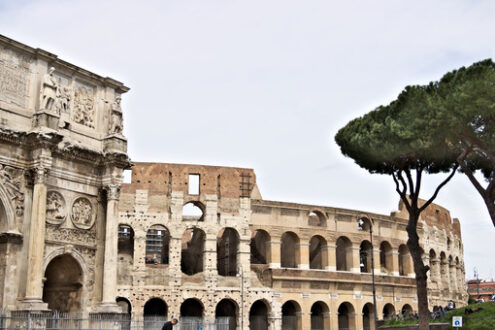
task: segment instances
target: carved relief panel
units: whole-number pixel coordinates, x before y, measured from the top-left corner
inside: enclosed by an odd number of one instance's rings
[[[31,76],[30,66],[32,62],[31,56],[18,54],[12,50],[3,48],[0,48],[0,100],[9,103],[14,104],[19,107],[24,108],[26,107],[29,93],[29,84]]]
[[[72,222],[75,227],[82,229],[87,229],[91,228],[95,220],[96,212],[95,208],[89,199],[85,197],[79,197],[74,200],[72,205],[71,212],[71,216]]]
[[[77,123],[84,125],[90,128],[95,128],[96,115],[95,100],[95,89],[91,86],[78,82],[76,82],[74,89],[74,104],[72,116],[72,120]]]
[[[55,191],[50,191],[47,193],[46,216],[46,221],[53,224],[61,224],[65,221],[67,212],[66,207],[65,199],[63,197],[59,192]]]
[[[24,194],[22,190],[23,180],[23,170],[14,168],[9,166],[0,165],[0,185],[2,185],[6,191],[8,196],[13,203],[15,209],[15,213],[17,217],[22,217],[24,213]]]

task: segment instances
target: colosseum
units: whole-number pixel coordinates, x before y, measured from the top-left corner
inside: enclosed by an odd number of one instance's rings
[[[417,311],[414,273],[406,242],[407,211],[401,204],[389,215],[317,205],[309,205],[263,200],[253,169],[213,166],[131,162],[127,153],[127,140],[123,135],[121,97],[130,89],[114,79],[100,76],[62,60],[52,53],[27,46],[0,35],[0,249],[0,309],[16,314],[55,311],[76,314],[83,318],[124,314],[134,318],[158,316],[209,323],[226,319],[230,329],[369,329],[374,322],[373,290],[375,286],[376,311],[378,320]],[[459,219],[452,219],[448,210],[438,205],[430,205],[422,216],[418,229],[424,252],[424,260],[431,268],[428,284],[430,309],[452,301],[463,306],[467,300],[462,244]],[[131,183],[123,183],[123,172],[132,169]]]

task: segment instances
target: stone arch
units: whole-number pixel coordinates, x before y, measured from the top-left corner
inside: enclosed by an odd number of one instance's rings
[[[354,307],[351,303],[347,302],[344,302],[339,305],[338,310],[338,329],[356,329],[356,321],[355,319],[356,315]]]
[[[311,317],[311,329],[319,330],[322,329],[330,329],[329,307],[325,302],[321,301],[316,301],[312,306],[310,311]]]
[[[300,249],[299,242],[300,244],[299,237],[295,233],[291,232],[285,232],[281,238],[281,267],[290,268],[297,268],[300,262]]]
[[[131,315],[132,313],[132,305],[130,301],[127,298],[123,297],[117,297],[116,300],[117,305],[121,308],[122,315],[123,314]]]
[[[217,236],[217,270],[219,275],[224,276],[236,276],[238,272],[237,270],[240,238],[237,230],[229,227],[221,229]]]
[[[133,228],[128,224],[124,224],[122,223],[118,225],[118,248],[117,271],[118,275],[117,278],[118,284],[126,284],[130,285],[132,282],[132,276],[134,260],[134,248],[135,234]]]
[[[191,201],[189,202],[188,202],[183,205],[182,214],[182,220],[185,221],[204,221],[205,205],[198,201]]]
[[[259,229],[254,231],[250,243],[250,248],[251,264],[269,264],[271,261],[271,238],[269,234],[264,230]]]
[[[145,264],[169,264],[169,253],[170,235],[169,231],[166,227],[162,225],[157,224],[152,226],[147,230],[146,235],[146,243]]]
[[[265,299],[261,299],[255,301],[251,306],[249,313],[249,323],[250,321],[249,330],[268,330],[269,324],[268,318],[271,312],[270,305]]]
[[[187,275],[193,275],[198,273],[203,272],[204,258],[204,250],[206,235],[204,231],[198,228],[190,228],[185,230],[182,236],[181,268],[182,272]]]
[[[318,210],[314,210],[310,212],[308,216],[308,225],[313,226],[327,227],[327,219],[323,212],[322,212]]]
[[[301,307],[295,300],[290,300],[285,302],[282,306],[282,330],[297,330],[301,329]]]
[[[380,262],[381,272],[387,274],[392,273],[393,269],[393,250],[391,244],[387,241],[382,241],[380,245]]]
[[[370,273],[371,271],[371,259],[373,251],[373,247],[371,243],[367,240],[365,240],[361,242],[360,247],[360,269],[362,273]]]
[[[405,303],[401,309],[401,315],[404,317],[411,317],[413,313],[413,309],[410,305],[406,303],[406,305]]]
[[[340,236],[336,242],[336,265],[337,271],[350,271],[352,267],[352,244],[348,237]]]
[[[237,304],[234,300],[230,299],[222,299],[217,305],[215,311],[215,320],[222,322],[223,320],[228,321],[228,326],[229,324],[228,330],[236,330],[237,326],[238,310],[239,309]],[[221,329],[227,329],[225,327]]]
[[[61,312],[77,312],[81,311],[82,302],[83,274],[83,269],[80,262],[70,253],[62,253],[50,259],[45,268],[45,281],[43,289],[43,301],[47,303],[49,309]]]
[[[394,317],[395,315],[395,308],[393,304],[389,303],[388,303],[384,305],[383,310],[383,319],[386,320],[387,320]]]
[[[189,298],[184,300],[180,307],[180,311],[181,323],[186,324],[192,329],[198,329],[202,325],[202,321],[204,312],[204,307],[200,300],[193,298]]]
[[[413,268],[412,259],[408,248],[405,244],[401,244],[398,251],[399,255],[398,257],[399,259],[399,275],[406,276],[412,273],[413,272]]]
[[[168,307],[166,303],[163,299],[155,297],[148,299],[143,308],[143,316],[146,317],[165,317],[166,319],[168,312]]]
[[[369,218],[365,216],[361,216],[358,220],[358,230],[368,232],[371,230],[372,226],[372,222]]]
[[[362,310],[363,324],[363,329],[367,330],[372,329],[374,329],[374,311],[373,304],[368,302],[364,305]]]
[[[327,265],[328,257],[327,250],[328,252],[327,245],[327,241],[323,237],[319,235],[315,235],[310,239],[309,244],[309,255],[310,269],[325,269]]]

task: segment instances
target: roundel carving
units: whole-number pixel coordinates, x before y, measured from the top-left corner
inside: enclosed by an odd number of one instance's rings
[[[73,224],[78,228],[83,229],[89,229],[93,225],[94,217],[94,213],[93,206],[89,199],[83,197],[79,197],[73,202],[71,215]]]
[[[66,218],[66,205],[65,201],[63,197],[59,192],[55,191],[50,191],[47,193],[46,210],[46,221],[53,224],[60,224],[64,222]]]

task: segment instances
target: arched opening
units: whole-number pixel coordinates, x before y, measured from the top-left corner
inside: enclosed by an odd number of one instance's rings
[[[202,325],[202,321],[204,308],[200,301],[194,298],[189,298],[184,301],[181,305],[180,310],[181,322],[181,328],[190,329],[199,329]]]
[[[192,228],[185,231],[182,237],[181,267],[181,271],[185,274],[189,275],[193,275],[199,273],[203,271],[203,265],[204,245],[206,236],[204,232],[200,229],[196,228]]]
[[[311,237],[309,249],[310,269],[326,269],[328,257],[327,252],[327,244],[326,240],[322,237],[318,235]]]
[[[217,237],[217,266],[218,274],[222,276],[236,276],[237,272],[237,263],[239,243],[239,236],[236,230],[232,228],[223,228],[219,233]]]
[[[144,319],[143,320],[143,324],[145,329],[161,329],[163,323],[167,320],[168,308],[167,304],[163,300],[159,298],[152,298],[146,302],[144,306],[143,315]]]
[[[387,303],[383,308],[383,319],[386,320],[393,318],[395,315],[395,308],[391,303]]]
[[[121,310],[122,314],[131,315],[132,313],[132,307],[130,302],[128,299],[121,297],[117,297],[116,300],[117,305],[121,308]]]
[[[413,311],[412,307],[408,304],[404,304],[404,305],[401,310],[401,313],[402,317],[407,318],[408,318],[412,317],[413,313]]]
[[[449,290],[454,292],[457,291],[456,282],[455,275],[456,277],[456,270],[453,257],[450,254],[448,258],[449,278]]]
[[[281,242],[281,267],[290,268],[297,268],[299,263],[299,258],[300,254],[299,249],[299,238],[295,233],[291,232],[286,232],[282,235]]]
[[[236,303],[232,300],[228,299],[222,299],[217,305],[215,312],[215,319],[218,325],[222,325],[221,329],[230,330],[236,330],[237,326],[237,307]]]
[[[401,244],[399,247],[399,275],[406,276],[412,273],[412,266],[413,268],[411,257],[408,248],[405,244]]]
[[[317,226],[326,227],[327,225],[327,221],[325,216],[322,212],[318,211],[313,211],[309,213],[308,218],[308,225],[313,226]]]
[[[455,259],[456,274],[456,278],[457,288],[459,292],[462,287],[463,287],[462,280],[462,270],[460,264],[459,259],[457,256]]]
[[[270,243],[271,239],[269,234],[263,230],[256,230],[253,237],[251,238],[250,247],[251,264],[268,264],[270,261]]]
[[[365,240],[360,245],[360,271],[363,273],[370,273],[371,271],[371,259],[373,251],[373,247],[369,241]]]
[[[433,283],[438,283],[436,279],[438,278],[437,265],[436,254],[434,250],[432,248],[429,252],[429,265],[430,269],[429,274],[429,278],[432,284]]]
[[[117,278],[118,284],[132,284],[133,259],[134,251],[134,232],[132,228],[128,225],[122,224],[118,226],[118,270],[117,268],[118,277]]]
[[[43,289],[43,301],[48,303],[48,308],[55,311],[64,312],[77,312],[81,310],[82,269],[77,261],[70,254],[63,254],[54,258],[48,265],[45,272],[45,276],[46,280]]]
[[[371,221],[366,217],[362,217],[358,219],[358,230],[366,232],[370,232],[371,226]]]
[[[197,201],[192,201],[194,202],[189,202],[184,205],[182,211],[182,220],[185,221],[203,221],[204,219],[204,212],[205,208],[203,204]]]
[[[367,330],[371,329],[374,329],[374,313],[373,304],[369,303],[366,303],[363,307],[362,311],[363,323],[363,329]]]
[[[322,301],[318,301],[313,304],[311,308],[311,329],[313,330],[329,329],[330,327],[329,316],[329,309],[327,305],[323,302]]]
[[[450,251],[451,245],[451,241],[450,237],[447,237],[446,243],[448,251],[449,249]]]
[[[301,310],[299,304],[294,301],[288,301],[282,305],[282,330],[296,330],[301,329],[300,314]]]
[[[146,247],[145,264],[169,264],[169,247],[170,235],[168,230],[164,226],[158,225],[154,225],[147,231],[146,238]]]
[[[355,312],[354,308],[352,304],[348,302],[344,302],[339,306],[338,311],[338,329],[355,329]]]
[[[336,244],[336,266],[338,271],[350,271],[352,266],[352,242],[346,237],[342,236],[337,239]]]
[[[268,330],[268,316],[269,310],[266,302],[262,300],[258,300],[253,303],[250,309],[249,316],[249,320],[250,324],[249,329],[252,330]]]
[[[393,265],[393,251],[391,245],[387,241],[383,241],[380,245],[380,262],[381,272],[385,274],[389,274],[392,273]]]

